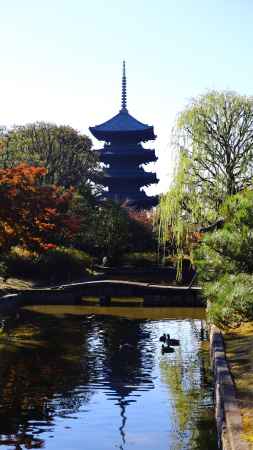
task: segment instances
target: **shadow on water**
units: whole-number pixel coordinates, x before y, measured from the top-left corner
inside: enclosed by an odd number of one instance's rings
[[[93,450],[108,450],[112,448],[140,450],[145,449],[167,450],[186,449],[217,449],[213,414],[212,391],[208,361],[208,349],[203,310],[156,308],[44,307],[33,307],[22,311],[20,320],[0,342],[0,447],[8,449],[39,448],[67,450],[71,448]],[[160,335],[168,331],[180,340],[180,345],[172,355],[161,355]]]

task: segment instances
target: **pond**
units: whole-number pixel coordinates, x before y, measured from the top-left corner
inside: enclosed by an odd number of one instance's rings
[[[217,443],[214,418],[212,381],[209,363],[207,331],[203,309],[124,307],[75,306],[71,307],[41,307],[25,308],[18,319],[10,321],[8,334],[0,336],[0,445],[2,449],[14,450],[40,448],[51,450],[104,450],[119,449],[146,450],[217,449]],[[158,338],[164,333],[170,333],[171,337],[180,339],[180,344],[173,353],[161,353],[162,344]]]

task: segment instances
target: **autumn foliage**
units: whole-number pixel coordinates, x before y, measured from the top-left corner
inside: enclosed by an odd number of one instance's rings
[[[152,231],[153,227],[153,224],[154,220],[152,212],[144,210],[136,210],[129,208],[127,208],[129,218],[139,224],[143,226],[143,228],[144,228],[149,231]]]
[[[22,164],[14,168],[4,169],[0,169],[0,251],[8,251],[13,246],[17,244],[40,253],[54,247],[59,243],[61,239],[71,239],[78,230],[80,221],[78,217],[70,214],[70,206],[73,195],[73,189],[64,190],[55,186],[41,186],[39,183],[40,178],[46,174],[46,169],[41,167],[34,167],[26,164]]]

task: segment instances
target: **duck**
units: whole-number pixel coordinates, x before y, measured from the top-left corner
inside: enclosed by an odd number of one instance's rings
[[[162,346],[161,350],[162,354],[167,353],[173,353],[175,351],[174,348],[173,348],[169,346],[165,346],[163,343]]]
[[[180,345],[180,341],[177,339],[173,339],[173,338],[171,339],[169,334],[167,334],[167,337],[166,342],[168,346],[178,346]]]
[[[160,341],[165,343],[167,340],[166,334],[165,333],[161,336],[160,337],[159,339]]]

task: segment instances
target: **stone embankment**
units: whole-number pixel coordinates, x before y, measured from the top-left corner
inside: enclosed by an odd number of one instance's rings
[[[210,332],[210,338],[211,358],[214,374],[215,396],[215,413],[220,444],[223,450],[249,450],[250,448],[248,443],[242,438],[243,431],[242,418],[236,394],[234,383],[231,376],[226,358],[223,338],[220,330],[212,324]]]

